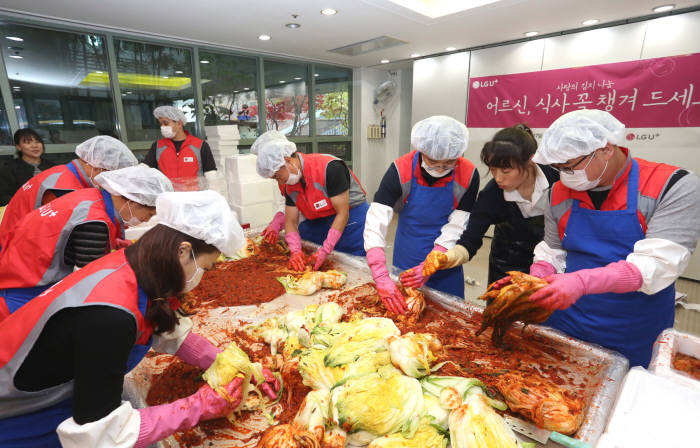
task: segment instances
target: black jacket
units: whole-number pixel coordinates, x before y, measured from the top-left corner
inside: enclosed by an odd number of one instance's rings
[[[27,163],[22,158],[13,158],[5,163],[0,169],[0,206],[4,206],[8,204],[10,200],[17,190],[26,182],[34,176],[34,166]],[[42,158],[38,169],[42,171],[56,165]]]

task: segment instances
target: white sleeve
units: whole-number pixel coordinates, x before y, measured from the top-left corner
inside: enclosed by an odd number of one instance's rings
[[[393,216],[393,209],[386,205],[375,202],[371,202],[366,217],[364,233],[363,234],[365,251],[375,247],[386,248],[386,236],[387,230]]]
[[[688,266],[691,254],[687,248],[669,240],[658,238],[650,238],[637,241],[634,246],[634,251],[625,259],[636,266],[642,274],[643,282],[639,291],[650,295],[660,291],[676,281]]]
[[[442,227],[440,236],[435,240],[434,244],[442,246],[449,250],[455,246],[461,235],[466,228],[469,219],[470,213],[462,210],[455,210],[448,216],[448,222]]]
[[[563,273],[566,268],[566,260],[567,252],[562,249],[556,249],[549,246],[546,241],[541,241],[534,249],[533,263],[539,261],[545,261],[551,264],[556,269],[557,273]]]
[[[217,170],[212,170],[204,172],[204,176],[207,180],[211,180],[215,179],[217,174]]]
[[[62,422],[56,429],[63,448],[132,448],[138,439],[141,421],[140,413],[127,402],[123,402],[120,406],[106,416],[99,420],[81,425],[76,423],[72,417]]]
[[[170,332],[158,334],[153,334],[152,345],[153,350],[160,353],[175,354],[178,350],[191,330],[193,325],[192,320],[186,317],[181,317],[178,323],[172,331]]]

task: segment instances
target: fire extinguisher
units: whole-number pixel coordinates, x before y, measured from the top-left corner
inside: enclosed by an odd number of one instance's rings
[[[382,112],[380,124],[381,132],[381,138],[385,138],[386,136],[386,118],[383,114],[383,110]]]

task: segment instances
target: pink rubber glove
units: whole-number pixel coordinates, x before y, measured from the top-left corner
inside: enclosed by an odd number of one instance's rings
[[[122,239],[120,238],[116,238],[115,243],[115,249],[117,250],[122,249],[128,247],[133,244],[131,240]]]
[[[341,237],[343,233],[331,227],[322,246],[313,254],[309,258],[309,263],[313,265],[313,270],[318,270],[321,266],[327,257],[333,250],[335,246]]]
[[[305,271],[306,259],[301,248],[301,240],[300,236],[298,232],[288,232],[285,236],[285,241],[286,241],[291,253],[289,262],[288,263],[288,267],[293,270],[300,271]]]
[[[424,261],[417,266],[401,273],[400,277],[400,281],[404,286],[408,287],[417,288],[422,286],[429,280],[430,276],[423,276],[423,268],[425,261]],[[443,253],[447,252],[447,249],[439,245],[435,245],[432,251],[438,251]]]
[[[530,300],[547,309],[565,309],[571,306],[582,296],[592,294],[598,294],[611,292],[616,293],[624,293],[638,290],[642,284],[642,276],[638,268],[629,262],[622,260],[599,268],[585,269],[570,273],[550,275],[544,279],[550,284],[531,295]]]
[[[277,243],[279,237],[279,233],[284,229],[285,225],[285,214],[281,212],[277,212],[270,223],[265,229],[262,233],[262,235],[265,241],[271,244]]]
[[[264,378],[265,382],[259,387],[270,399],[275,400],[280,389],[280,382],[268,368],[263,367],[262,371]],[[251,377],[251,384],[258,385],[254,377]]]
[[[168,404],[161,405],[138,409],[141,419],[139,435],[134,447],[143,448],[164,438],[176,432],[192,428],[200,421],[210,420],[228,415],[236,408],[242,399],[241,378],[236,378],[224,388],[231,399],[231,402],[221,397],[208,385],[202,386],[195,394]]]
[[[379,295],[385,307],[390,311],[396,314],[404,314],[408,309],[404,298],[390,277],[386,265],[386,257],[383,249],[379,247],[375,247],[367,250],[367,260],[371,270],[377,289]]]
[[[553,265],[548,262],[544,261],[537,261],[531,265],[529,271],[530,275],[540,278],[544,278],[557,273],[556,269]]]
[[[175,354],[178,358],[187,363],[205,369],[209,368],[218,354],[222,351],[215,346],[207,339],[196,333],[190,332],[185,339]]]

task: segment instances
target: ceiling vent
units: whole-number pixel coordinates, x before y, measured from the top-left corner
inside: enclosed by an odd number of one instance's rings
[[[408,42],[386,36],[381,36],[376,38],[344,46],[329,50],[328,51],[348,56],[356,56],[379,50],[407,44]]]

